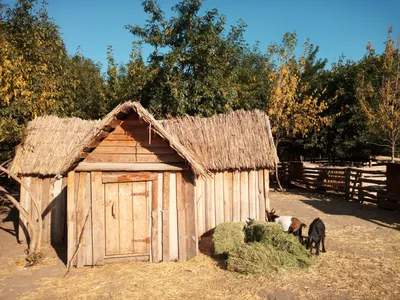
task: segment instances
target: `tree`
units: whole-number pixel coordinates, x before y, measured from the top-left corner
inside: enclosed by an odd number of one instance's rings
[[[49,17],[44,6],[35,9],[36,0],[18,0],[13,7],[0,5],[0,138],[0,148],[8,147],[13,148],[19,141],[22,135],[22,129],[28,121],[37,116],[49,112],[57,112],[61,105],[62,84],[64,60],[67,55],[66,50],[57,27]]]
[[[169,114],[174,116],[186,114],[208,116],[225,111],[238,103],[238,85],[235,79],[237,74],[236,69],[240,63],[238,47],[244,47],[242,36],[245,26],[244,22],[239,22],[237,26],[233,26],[229,34],[225,35],[226,18],[215,9],[207,11],[202,15],[199,14],[203,1],[197,0],[191,0],[181,1],[171,9],[177,14],[166,21],[163,11],[155,0],[147,0],[143,2],[144,11],[150,16],[145,26],[127,26],[128,30],[143,43],[151,45],[154,50],[150,56],[148,68],[149,78],[141,93],[141,98],[143,105],[149,108],[158,117],[164,117]]]
[[[367,45],[368,52],[363,62],[364,67],[358,78],[358,86],[357,95],[364,113],[369,123],[369,131],[374,137],[378,144],[389,148],[391,153],[391,158],[393,162],[400,137],[400,36],[398,37],[397,46],[391,35],[393,29],[389,27],[385,50],[382,55],[377,55],[370,44]]]
[[[295,138],[299,136],[303,137],[308,135],[314,130],[319,130],[322,125],[328,123],[328,118],[320,115],[328,106],[327,102],[322,99],[320,95],[310,92],[308,82],[302,80],[307,56],[312,49],[308,43],[305,44],[304,52],[298,59],[295,55],[295,51],[297,44],[297,37],[295,33],[286,33],[283,37],[281,45],[273,44],[268,48],[268,63],[267,67],[270,68],[269,77],[270,91],[267,105],[267,109],[270,119],[276,147],[279,152],[279,147],[282,142],[290,142]]]

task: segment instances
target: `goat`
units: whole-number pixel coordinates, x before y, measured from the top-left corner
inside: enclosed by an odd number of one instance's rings
[[[273,208],[269,213],[267,209],[266,211],[266,221],[269,222],[274,222],[280,225],[285,232],[291,233],[295,236],[301,241],[302,237],[302,228],[306,227],[306,225],[296,218],[295,218],[291,216],[279,216],[275,214],[275,210]]]
[[[306,248],[309,249],[310,247],[310,253],[312,253],[312,249],[314,248],[316,249],[316,253],[315,253],[318,257],[319,253],[320,244],[322,241],[322,252],[326,252],[325,245],[324,246],[325,236],[325,226],[323,222],[320,218],[316,218],[310,225],[308,233],[308,236],[306,240]],[[312,246],[314,242],[315,246]]]

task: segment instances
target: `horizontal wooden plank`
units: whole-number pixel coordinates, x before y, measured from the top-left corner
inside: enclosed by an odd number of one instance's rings
[[[360,169],[350,168],[351,172],[361,173],[370,174],[380,174],[384,176],[386,175],[386,172],[382,170],[368,170]]]
[[[176,154],[162,154],[158,155],[152,154],[121,154],[99,153],[92,153],[86,158],[85,162],[115,162],[119,163],[128,162],[126,163],[139,162],[184,162],[183,158]]]
[[[75,171],[177,171],[186,170],[190,168],[184,163],[167,164],[163,163],[151,163],[153,164],[145,163],[96,163],[82,162],[76,167]]]
[[[172,154],[177,152],[166,144],[165,145],[157,146],[150,146],[146,147],[136,146],[123,146],[117,147],[113,146],[107,147],[98,147],[91,153],[124,154]]]
[[[387,183],[387,181],[385,180],[372,179],[366,178],[361,178],[360,181],[364,183],[373,183],[382,185],[386,185]]]
[[[146,181],[153,180],[157,179],[158,174],[155,172],[142,172],[132,173],[110,172],[104,172],[102,176],[102,182],[105,183],[125,182],[142,181]]]
[[[139,141],[131,139],[132,140],[108,140],[106,139],[100,143],[99,147],[135,147],[140,146],[144,147],[157,146],[169,147],[169,145],[167,141],[163,140],[152,140],[150,145],[148,140]]]

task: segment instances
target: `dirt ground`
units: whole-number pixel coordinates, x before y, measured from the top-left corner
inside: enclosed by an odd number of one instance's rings
[[[271,207],[275,208],[278,214],[295,216],[305,223],[310,224],[314,218],[319,217],[325,222],[327,229],[326,247],[328,251],[315,258],[315,264],[308,269],[296,270],[282,270],[271,276],[246,276],[224,270],[219,262],[204,254],[184,263],[173,262],[156,264],[135,262],[112,264],[92,268],[74,269],[63,279],[66,269],[52,248],[45,248],[47,257],[43,264],[25,270],[21,264],[24,258],[24,245],[18,244],[13,234],[12,223],[0,223],[0,299],[206,299],[267,299],[271,300],[296,299],[400,299],[400,213],[377,209],[376,206],[344,201],[338,198],[307,193],[298,189],[286,194],[271,192]],[[202,246],[208,252],[209,239],[204,239]],[[0,220],[6,216],[4,208]]]

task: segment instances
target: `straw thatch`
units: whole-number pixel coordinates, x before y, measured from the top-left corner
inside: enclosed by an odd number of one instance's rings
[[[210,118],[203,118],[186,116],[182,118],[171,120],[165,120],[161,122],[165,129],[177,140],[207,169],[217,171],[232,169],[274,168],[278,160],[268,117],[265,113],[257,110],[253,111],[238,110],[225,114],[216,115]]]
[[[61,118],[54,116],[39,117],[30,122],[26,131],[23,143],[17,147],[16,154],[10,169],[11,173],[23,175],[35,175],[48,176],[57,174],[62,167],[70,159],[71,153],[75,153],[88,133],[91,132],[99,121],[88,121],[77,118]]]

